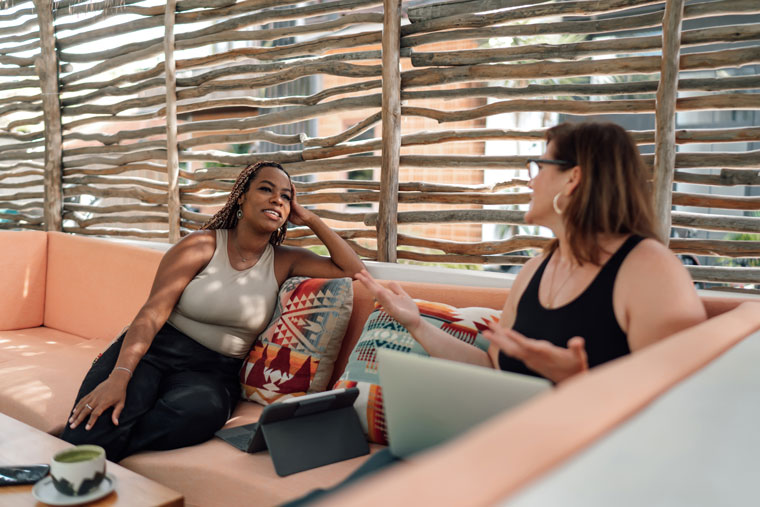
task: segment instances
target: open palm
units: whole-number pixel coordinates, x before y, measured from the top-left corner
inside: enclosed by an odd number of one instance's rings
[[[414,300],[395,282],[390,283],[389,288],[384,287],[377,282],[366,270],[363,270],[356,274],[356,279],[360,281],[370,292],[377,301],[383,306],[384,310],[394,318],[411,332],[419,326],[421,322],[420,312]]]
[[[491,325],[490,329],[483,332],[483,336],[497,346],[507,355],[520,360],[530,369],[555,382],[559,382],[588,369],[588,361],[585,349],[585,340],[581,337],[574,337],[569,340],[567,348],[557,346],[546,340],[528,338],[513,329],[505,329],[496,325]]]

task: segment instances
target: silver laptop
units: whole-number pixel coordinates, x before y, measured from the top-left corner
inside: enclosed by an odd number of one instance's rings
[[[500,412],[514,407],[534,396],[551,388],[551,383],[545,379],[451,361],[378,348],[378,368],[385,412],[386,425],[391,453],[398,457],[405,457],[441,443],[465,432]]]

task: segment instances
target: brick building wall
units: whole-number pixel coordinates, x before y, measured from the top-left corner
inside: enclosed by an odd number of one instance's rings
[[[399,182],[442,183],[460,185],[483,185],[483,171],[466,169],[409,168],[401,167],[399,175]],[[482,235],[480,224],[421,224],[417,225],[403,225],[398,228],[400,233],[429,238],[469,242],[481,241]],[[401,155],[483,155],[485,151],[485,142],[469,141],[430,145],[402,146]],[[402,135],[425,131],[481,128],[485,126],[485,120],[478,120],[440,124],[434,120],[422,117],[402,116],[401,125]],[[338,115],[319,118],[318,131],[320,137],[335,135],[373,114],[375,110],[348,111]],[[485,105],[485,98],[459,98],[455,99],[430,99],[410,101],[410,105],[449,111],[469,109]],[[471,41],[454,41],[427,45],[423,51],[443,51],[473,48],[477,45]],[[427,211],[452,209],[453,205],[415,204],[399,204],[399,211]],[[364,80],[322,75],[322,90]],[[360,210],[344,205],[334,205],[331,209],[349,212]],[[402,71],[413,69],[410,59],[404,57],[401,62]],[[318,175],[318,179],[323,180],[335,178],[342,179],[348,176],[344,175]],[[427,89],[461,88],[463,83],[456,83]],[[376,50],[380,47],[351,48],[351,51]],[[457,209],[479,209],[480,205],[457,206]],[[380,137],[381,126],[376,124],[373,137]],[[380,61],[367,61],[366,64],[377,65]],[[380,180],[376,170],[373,179]]]

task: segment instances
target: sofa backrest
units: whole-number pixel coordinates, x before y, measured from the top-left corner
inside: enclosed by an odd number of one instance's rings
[[[0,281],[3,285],[0,289],[0,330],[23,329],[42,325],[45,305],[45,288],[47,253],[47,233],[39,231],[0,231]]]
[[[50,231],[48,235],[48,262],[44,322],[45,326],[91,339],[114,338],[130,322],[147,299],[159,263],[163,252],[102,240]]]

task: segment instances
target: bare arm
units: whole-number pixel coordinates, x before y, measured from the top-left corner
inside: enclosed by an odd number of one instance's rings
[[[686,269],[667,247],[654,240],[649,239],[642,242],[637,248],[633,250],[621,267],[615,287],[613,299],[616,303],[616,316],[627,334],[629,347],[633,352],[682,330],[706,320],[706,312]]]
[[[206,231],[188,235],[166,252],[160,263],[148,299],[138,312],[125,335],[114,370],[109,377],[81,399],[75,408],[69,421],[73,429],[89,416],[86,429],[90,429],[100,415],[110,407],[114,407],[112,419],[114,424],[118,426],[118,419],[125,402],[127,385],[135,368],[150,346],[156,334],[166,322],[185,288],[195,275],[207,264],[213,255],[215,244],[215,231]]]
[[[364,270],[356,275],[356,279],[363,283],[385,310],[404,326],[431,356],[490,367],[491,363],[487,354],[478,348],[461,341],[451,335],[427,322],[421,318],[417,306],[412,299],[397,283],[393,282],[389,285],[390,289],[383,287]]]
[[[299,205],[294,197],[291,203],[291,212],[288,220],[295,225],[305,225],[310,228],[328,249],[331,257],[323,257],[303,248],[283,246],[278,246],[278,258],[284,259],[287,270],[281,278],[277,276],[280,281],[292,276],[306,276],[316,278],[329,278],[352,277],[366,267],[350,246],[324,223],[322,219],[312,212]],[[295,189],[293,189],[293,196],[295,196]]]

